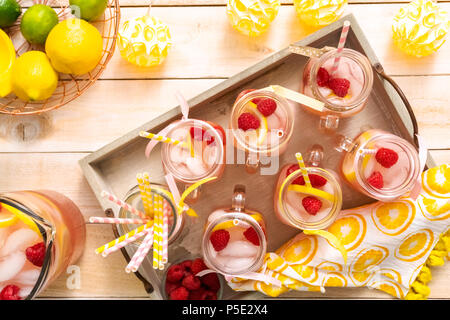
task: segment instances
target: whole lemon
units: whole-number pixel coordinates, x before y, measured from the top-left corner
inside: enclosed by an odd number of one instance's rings
[[[12,87],[13,91],[21,100],[28,101],[35,101],[44,100],[50,98],[57,87],[58,79],[58,75],[52,67],[48,58],[42,51],[28,51],[19,57],[15,62],[12,71]]]
[[[81,75],[89,72],[94,69],[101,60],[103,47],[103,40],[99,32],[94,26],[83,20],[75,18],[71,18],[63,21],[54,27],[48,36],[45,46],[46,52],[55,70],[62,73],[77,75]]]

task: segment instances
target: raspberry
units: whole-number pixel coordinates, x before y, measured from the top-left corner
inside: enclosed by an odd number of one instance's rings
[[[214,292],[209,290],[205,292],[204,296],[204,300],[217,300],[217,294]]]
[[[181,261],[180,266],[184,269],[185,273],[188,272],[190,273],[192,270],[191,271],[192,261],[190,260],[186,260],[182,262]]]
[[[257,117],[250,113],[243,113],[239,116],[238,121],[238,127],[243,130],[246,131],[250,129],[258,129],[260,126],[260,121]]]
[[[316,188],[324,186],[327,182],[327,180],[321,176],[320,176],[316,174],[308,174],[311,184],[314,188]],[[288,169],[286,175],[286,177],[290,175],[293,171],[299,170],[299,165],[297,164],[292,164]],[[292,183],[292,184],[305,185],[305,182],[303,176],[299,176],[299,177],[295,179]]]
[[[18,286],[14,285],[7,285],[7,286],[3,288],[3,289],[0,293],[0,300],[22,300],[22,299],[18,294],[20,290],[20,289]]]
[[[181,283],[179,282],[174,283],[167,281],[166,280],[165,289],[166,293],[169,297],[172,291],[180,287],[181,287]]]
[[[27,248],[25,252],[26,254],[27,259],[34,265],[40,267],[42,267],[45,256],[46,248],[44,242],[39,243]]]
[[[216,273],[209,273],[201,277],[201,282],[211,290],[214,291],[216,291],[220,289],[220,282],[218,277]]]
[[[230,237],[229,231],[222,229],[213,232],[210,237],[210,240],[213,246],[216,251],[220,251],[224,249],[227,245],[229,241]]]
[[[384,185],[383,178],[382,174],[378,171],[374,171],[367,180],[368,183],[375,188],[379,189],[383,188]]]
[[[207,267],[203,260],[200,258],[196,258],[192,263],[191,269],[193,274],[195,275],[200,272],[206,269],[207,269]]]
[[[322,204],[321,200],[311,196],[308,196],[302,199],[302,204],[305,209],[309,214],[314,215],[319,211],[322,206]]]
[[[260,241],[257,233],[253,227],[250,227],[243,233],[246,239],[253,244],[253,245],[258,246],[260,245]]]
[[[347,95],[350,84],[349,80],[342,78],[333,78],[329,80],[329,88],[333,90],[336,95],[340,97],[345,97],[345,95]]]
[[[330,76],[327,70],[326,69],[321,67],[322,68],[319,68],[317,75],[317,84],[321,87],[327,87],[329,82]]]
[[[167,281],[172,282],[174,283],[179,281],[183,278],[184,274],[184,271],[182,266],[177,264],[170,267],[167,272]]]
[[[388,148],[380,148],[377,152],[375,156],[376,159],[378,163],[380,163],[383,167],[388,168],[392,167],[395,163],[397,163],[399,157],[397,153],[393,150]]]
[[[198,288],[200,289],[194,290],[189,292],[189,300],[205,300],[206,294],[206,289],[202,287]]]
[[[272,99],[268,98],[263,98],[265,99],[258,99],[257,108],[265,117],[267,117],[274,113],[277,107],[277,106],[276,102]]]
[[[170,296],[169,294],[170,300],[187,300],[189,296],[189,291],[184,287],[182,286],[178,288],[173,290],[170,294]]]
[[[201,284],[201,282],[199,278],[191,274],[190,274],[183,279],[182,284],[186,289],[191,290],[196,290],[200,288]]]

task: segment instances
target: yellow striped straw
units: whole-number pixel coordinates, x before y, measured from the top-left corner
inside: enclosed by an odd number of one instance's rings
[[[98,254],[102,253],[102,252],[131,237],[138,233],[142,232],[144,230],[149,229],[153,226],[154,222],[153,220],[146,223],[146,224],[139,227],[106,244],[96,249],[95,252]]]
[[[158,217],[159,225],[159,231],[158,240],[159,244],[158,249],[158,261],[159,269],[162,270],[164,269],[163,256],[163,205],[163,201],[162,197],[158,195],[158,211],[159,219]]]
[[[296,160],[297,158],[298,164],[299,166],[307,188],[312,188],[312,186],[309,177],[304,161],[300,152],[299,152],[295,154]]]
[[[160,233],[159,226],[160,222],[159,221],[159,212],[158,199],[156,199],[160,196],[155,194],[155,197],[153,198],[154,218],[154,228],[153,249],[153,268],[155,269],[159,269],[159,231]]]
[[[144,186],[144,192],[146,195],[148,199],[149,212],[151,217],[153,217],[154,211],[153,203],[152,198],[153,200],[153,194],[151,189],[150,178],[148,173],[146,172],[145,171],[142,175]]]
[[[176,145],[179,145],[183,147],[187,147],[186,143],[181,141],[164,136],[151,133],[143,131],[142,131],[138,134],[142,137],[159,141],[165,143]]]
[[[147,214],[145,215],[151,216],[152,211],[149,203],[151,203],[151,197],[149,198],[145,191],[145,185],[144,180],[142,174],[137,174],[136,178],[138,183],[139,188],[142,201],[145,213]]]

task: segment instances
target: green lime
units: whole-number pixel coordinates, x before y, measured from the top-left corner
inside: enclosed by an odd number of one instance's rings
[[[17,1],[15,0],[0,0],[0,28],[2,28],[12,26],[19,16],[20,16],[21,12],[21,8]]]
[[[58,24],[59,20],[55,10],[50,7],[46,5],[40,4],[36,4],[29,8],[25,13],[22,18],[21,25],[21,31],[26,40],[33,44],[44,44],[50,31]]]
[[[92,21],[101,16],[105,10],[108,4],[108,0],[70,0],[69,2],[71,7],[72,13],[77,17],[83,19],[87,21]]]

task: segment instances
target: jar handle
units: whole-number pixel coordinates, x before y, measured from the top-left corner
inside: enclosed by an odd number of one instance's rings
[[[246,159],[245,168],[248,173],[252,174],[256,173],[257,170],[260,164],[259,158],[258,154],[253,152],[249,152],[247,157]]]
[[[341,135],[339,135],[335,138],[337,139],[337,143],[334,149],[339,152],[351,152],[356,146],[356,145],[351,138]]]
[[[320,117],[319,125],[319,129],[329,131],[334,131],[338,128],[339,124],[339,117],[335,115],[328,114]]]
[[[323,159],[323,148],[322,146],[318,144],[313,144],[308,150],[305,159],[305,164],[308,166],[318,167],[322,161]]]
[[[235,185],[233,194],[232,203],[232,210],[240,212],[244,212],[245,210],[245,197],[246,199],[245,192],[245,187],[246,186],[238,184],[240,185]]]

